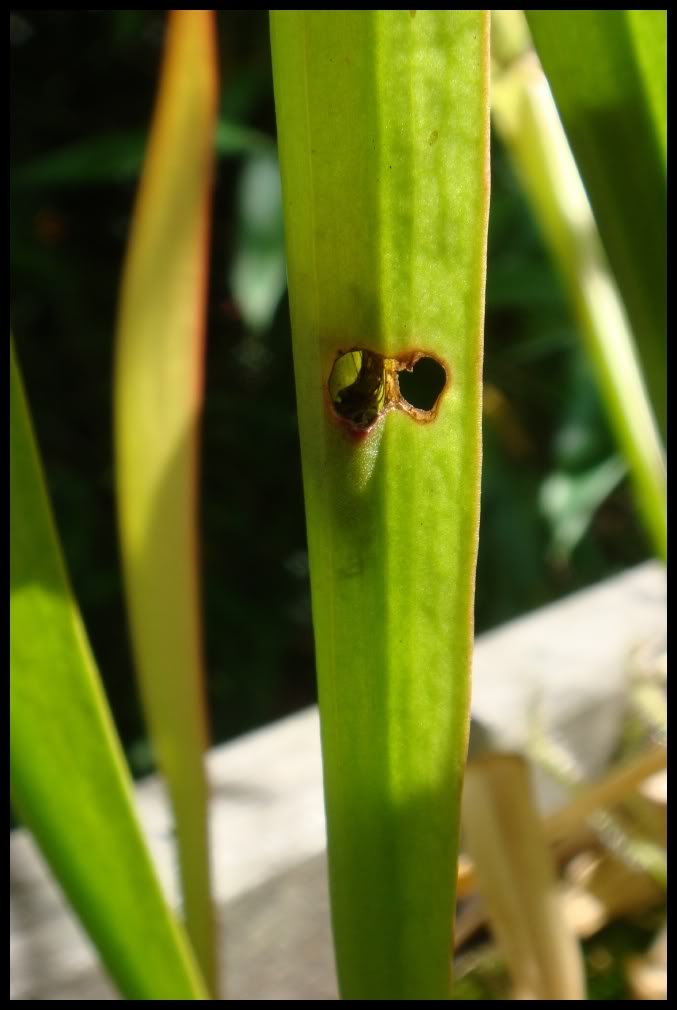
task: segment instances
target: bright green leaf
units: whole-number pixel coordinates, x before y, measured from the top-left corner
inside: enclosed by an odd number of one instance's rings
[[[312,587],[322,730],[332,909],[340,988],[343,999],[448,999],[461,783],[466,749],[474,581],[479,513],[481,365],[488,188],[488,11],[273,11],[270,20]],[[446,384],[434,413],[413,415],[396,403],[397,367],[418,352],[446,363]],[[329,384],[337,354],[357,349],[370,353],[354,355]]]
[[[10,485],[11,535],[10,706],[10,763],[12,798],[24,823],[29,827],[66,894],[100,952],[106,966],[126,999],[207,999],[187,942],[165,901],[134,811],[130,781],[79,613],[68,583],[51,514],[18,369],[10,350]]]

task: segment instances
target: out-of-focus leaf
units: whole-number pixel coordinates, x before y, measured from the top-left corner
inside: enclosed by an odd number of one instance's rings
[[[125,182],[136,177],[141,167],[146,138],[144,133],[129,131],[96,136],[48,153],[16,168],[12,174],[12,185],[18,188],[89,185],[113,182]]]
[[[666,432],[667,328],[667,189],[666,180],[667,10],[528,10],[525,14],[589,197],[604,246],[620,288],[638,346],[650,395],[663,438]]]
[[[559,471],[550,475],[542,485],[540,498],[542,510],[551,527],[551,551],[558,560],[566,560],[585,534],[597,510],[618,485],[627,471],[626,463],[615,455],[587,471],[575,474]]]
[[[253,129],[244,127],[235,122],[224,120],[220,120],[216,127],[215,142],[216,154],[222,157],[246,155],[261,152],[269,152],[272,157],[274,154],[274,143],[269,137]]]
[[[238,207],[239,216],[237,244],[231,270],[231,283],[234,299],[244,320],[253,331],[261,331],[269,326],[286,288],[286,269],[280,176],[277,159],[272,152],[248,158],[243,167],[240,180]]]
[[[12,349],[10,353],[10,595],[10,768],[12,797],[23,823],[27,824],[125,999],[207,999],[188,944],[165,901],[134,810],[129,777],[78,610],[67,579],[50,510],[27,407]]]
[[[46,154],[13,170],[11,184],[17,188],[64,187],[129,182],[138,177],[142,167],[148,135],[140,131],[129,131],[96,136]],[[274,150],[273,142],[263,134],[230,121],[220,121],[217,125],[214,139],[216,154],[221,157],[239,157],[253,152]]]
[[[467,850],[474,860],[479,889],[488,906],[492,931],[504,952],[513,980],[515,999],[572,1000],[585,998],[585,983],[581,951],[574,935],[563,915],[563,906],[558,892],[555,870],[532,794],[529,767],[521,757],[510,755],[490,755],[467,765],[463,793],[463,827]]]
[[[510,151],[548,243],[557,262],[580,327],[615,436],[627,462],[641,514],[659,557],[665,558],[667,549],[666,476],[663,450],[642,375],[627,317],[601,245],[588,200],[547,83],[531,43],[522,11],[494,11],[492,31],[498,44],[492,98],[493,121]],[[573,12],[573,16],[605,12]],[[650,170],[644,181],[650,185],[652,177]]]
[[[124,272],[118,328],[115,386],[116,472],[120,533],[130,626],[143,699],[160,768],[166,774],[175,814],[187,928],[210,989],[215,992],[217,973],[214,916],[209,893],[207,822],[207,789],[203,764],[208,734],[203,679],[197,539],[197,488],[198,426],[201,409],[205,311],[208,265],[208,231],[217,87],[213,12],[184,10],[170,12],[163,71]]]

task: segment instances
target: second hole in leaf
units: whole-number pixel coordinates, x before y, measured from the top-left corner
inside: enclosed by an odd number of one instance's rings
[[[403,370],[398,373],[398,377],[401,394],[410,405],[420,410],[429,411],[433,409],[446,384],[446,373],[444,367],[432,357],[423,357],[416,362],[412,371]]]

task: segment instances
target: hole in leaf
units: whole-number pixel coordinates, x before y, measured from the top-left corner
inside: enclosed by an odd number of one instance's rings
[[[334,365],[329,381],[329,393],[336,413],[355,427],[364,430],[369,428],[384,409],[386,389],[386,371],[383,357],[377,353],[366,350],[355,349],[339,356]]]
[[[412,370],[403,370],[398,373],[400,391],[403,397],[411,406],[424,411],[431,411],[435,405],[446,384],[447,376],[444,368],[438,361],[431,357],[422,357],[414,365]]]

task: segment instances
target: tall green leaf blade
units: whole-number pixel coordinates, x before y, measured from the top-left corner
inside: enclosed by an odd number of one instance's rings
[[[11,724],[10,757],[12,799],[100,953],[110,973],[126,999],[207,999],[188,944],[164,899],[134,810],[128,774],[75,600],[69,586],[51,514],[13,348],[10,353],[10,489],[11,530],[10,711]]]
[[[666,470],[662,444],[650,404],[627,317],[607,261],[584,188],[543,71],[533,51],[523,11],[494,11],[492,21],[495,76],[492,86],[493,125],[509,151],[546,240],[558,265],[590,358],[613,431],[627,463],[641,514],[657,555],[665,561],[667,550]]]
[[[474,582],[479,510],[482,334],[488,192],[488,11],[273,11],[271,33],[312,587],[321,716],[333,924],[340,987],[343,999],[449,999],[460,791],[466,750]],[[337,353],[354,347],[400,358],[419,350],[445,362],[448,379],[435,418],[424,423],[397,409],[384,414],[365,434],[340,423],[330,403],[328,381]]]
[[[658,424],[665,438],[667,401],[666,382],[667,331],[666,308],[667,280],[666,80],[667,76],[667,11],[584,10],[532,11],[525,12],[591,203],[605,248],[623,296],[637,343]]]
[[[208,741],[203,679],[197,544],[197,442],[202,393],[203,348],[208,260],[208,227],[217,91],[213,11],[171,11],[160,91],[132,229],[123,282],[117,340],[115,391],[116,471],[120,533],[131,634],[143,697],[158,764],[166,776],[175,814],[187,928],[209,986],[214,993],[217,973],[214,915],[210,899],[207,826],[207,789],[203,760]]]

